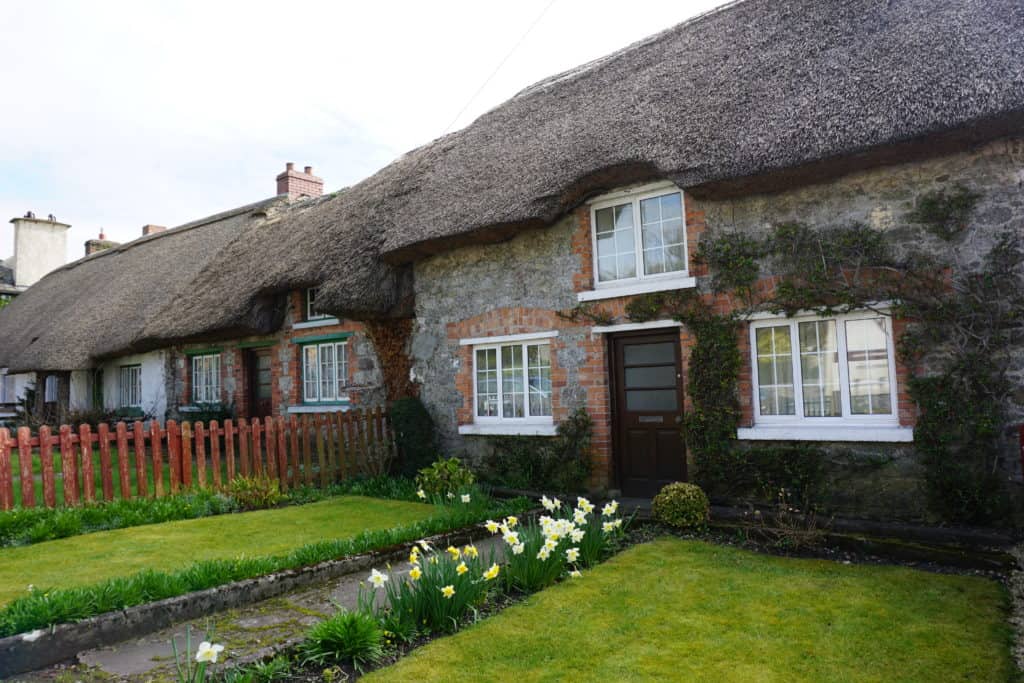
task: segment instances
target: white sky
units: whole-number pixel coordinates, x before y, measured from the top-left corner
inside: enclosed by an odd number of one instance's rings
[[[0,3],[0,257],[11,256],[13,227],[6,220],[31,210],[70,223],[68,260],[82,256],[82,243],[104,229],[108,238],[124,242],[139,237],[143,223],[172,226],[275,194],[275,177],[288,161],[313,166],[329,191],[357,182],[406,151],[438,137],[551,1],[525,0],[504,3],[463,1],[342,3],[311,1],[61,1],[34,0]],[[634,0],[630,3],[557,0],[455,125],[458,129],[535,81],[613,51],[721,4],[723,0]]]

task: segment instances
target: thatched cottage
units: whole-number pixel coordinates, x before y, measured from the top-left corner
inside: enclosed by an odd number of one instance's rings
[[[899,352],[905,330],[915,328],[893,291],[910,295],[909,279],[886,279],[900,265],[925,263],[943,278],[934,299],[976,280],[1004,234],[1024,228],[1024,7],[1012,0],[819,2],[811,0],[745,0],[693,19],[623,50],[531,86],[465,128],[414,150],[359,184],[318,200],[246,209],[231,227],[169,231],[159,256],[143,259],[144,244],[68,267],[41,282],[0,314],[5,340],[0,362],[15,371],[74,371],[132,353],[186,347],[190,358],[219,355],[224,374],[226,340],[274,340],[293,334],[302,291],[315,286],[317,310],[372,325],[375,344],[362,343],[374,400],[416,391],[436,419],[446,451],[484,459],[497,436],[552,436],[561,420],[583,407],[593,420],[591,486],[647,495],[669,480],[695,477],[701,454],[726,448],[709,437],[713,423],[733,454],[750,447],[813,444],[829,462],[826,485],[833,507],[883,516],[925,515],[920,483],[930,477],[922,453],[935,453],[935,425],[922,426],[922,401],[912,395],[913,378],[942,366],[927,347],[912,360]],[[1012,387],[997,396],[1001,414],[993,473],[1011,489],[1021,482],[1013,426],[1024,421],[1024,352],[1018,340],[999,347],[1000,371]],[[706,318],[736,324],[732,356],[710,345],[692,307],[702,303]],[[928,229],[927,208],[963,209],[963,219],[944,237]],[[861,269],[836,247],[835,235],[856,235],[858,252],[876,258]],[[749,255],[744,283],[729,245],[757,245],[775,252]],[[278,374],[292,399],[275,401],[275,413],[300,402],[295,372]],[[138,303],[116,302],[130,324],[123,326],[106,298],[113,289],[138,297]],[[812,248],[821,249],[822,271],[792,272]],[[165,269],[173,252],[195,248],[186,270]],[[713,412],[713,379],[730,422]],[[296,352],[277,362],[298,368]]]

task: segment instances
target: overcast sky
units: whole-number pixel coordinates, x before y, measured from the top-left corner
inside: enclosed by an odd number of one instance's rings
[[[12,255],[12,227],[6,220],[31,210],[70,223],[68,259],[83,255],[82,243],[104,229],[108,238],[124,242],[140,235],[142,224],[176,225],[275,194],[275,177],[288,161],[313,166],[329,191],[357,182],[404,152],[440,136],[524,34],[511,57],[452,126],[456,130],[537,80],[613,51],[721,4],[723,0],[634,0],[628,3],[570,0],[520,0],[502,3],[473,1],[273,2],[203,0],[192,2],[37,0],[0,3],[0,85],[5,93],[0,120],[0,258]]]

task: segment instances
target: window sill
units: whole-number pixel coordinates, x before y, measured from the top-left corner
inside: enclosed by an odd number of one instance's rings
[[[913,428],[894,425],[874,426],[861,425],[839,426],[804,426],[762,425],[751,428],[738,428],[737,433],[738,440],[766,440],[840,442],[891,442],[908,443],[913,441]]]
[[[665,291],[692,288],[696,286],[696,278],[687,276],[664,279],[647,280],[624,285],[604,287],[577,293],[578,301],[583,302]]]
[[[500,436],[509,435],[532,436],[556,436],[556,426],[552,423],[530,423],[516,424],[512,423],[502,424],[494,424],[474,424],[460,425],[458,431],[460,435],[480,435],[485,436],[489,435]]]
[[[335,317],[330,317],[328,318],[318,319],[294,323],[291,329],[308,329],[336,325],[340,323],[339,319]]]
[[[350,402],[346,401],[345,402],[316,404],[305,404],[289,406],[287,410],[288,414],[316,413],[341,412],[350,410],[351,406]]]

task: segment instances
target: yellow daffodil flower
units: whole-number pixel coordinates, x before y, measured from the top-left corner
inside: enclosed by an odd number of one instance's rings
[[[482,575],[487,581],[495,579],[498,575],[500,570],[499,565],[495,563]]]
[[[478,557],[478,551],[474,545],[466,545],[463,549],[463,555],[467,557],[474,558]]]
[[[424,490],[422,488],[417,491],[416,495],[421,499],[426,500],[427,496]]]
[[[465,562],[462,562],[456,567],[456,571],[460,576],[468,571],[468,568]]]
[[[518,523],[518,518],[514,516],[510,516],[505,519],[506,525],[510,528],[514,528]]]
[[[451,599],[455,593],[455,588],[451,585],[447,585],[439,589],[443,595],[447,599]]]
[[[484,526],[489,533],[497,533],[499,529],[499,524],[492,520],[487,520]]]
[[[423,574],[419,566],[414,566],[409,573],[410,578],[415,581],[419,580]]]
[[[459,549],[453,546],[449,546],[445,551],[450,554],[453,560],[459,559],[460,555]]]

